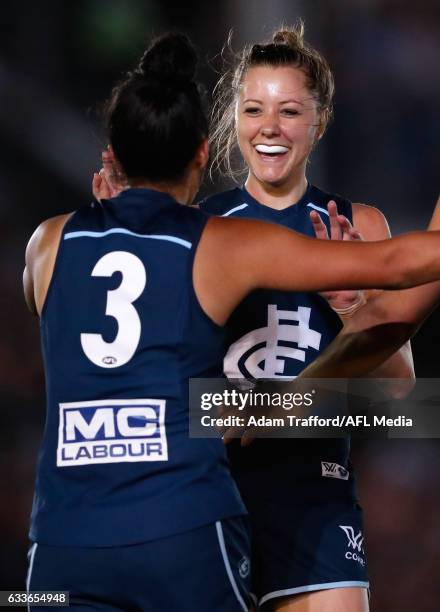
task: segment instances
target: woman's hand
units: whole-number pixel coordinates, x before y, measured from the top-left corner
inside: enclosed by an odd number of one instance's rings
[[[310,218],[315,232],[316,238],[323,240],[346,240],[350,241],[363,240],[359,231],[353,228],[349,220],[343,215],[338,214],[336,202],[330,201],[327,207],[329,215],[330,225],[330,237],[328,234],[327,228],[318,212],[314,210],[310,212]],[[331,291],[319,293],[328,301],[331,308],[337,312],[346,313],[358,308],[356,307],[366,302],[362,291],[346,290],[348,291]]]
[[[99,201],[102,199],[107,199],[115,197],[123,190],[127,187],[127,180],[119,165],[115,159],[114,154],[110,146],[102,152],[102,167],[99,173],[94,173],[92,183],[92,189],[94,197]]]

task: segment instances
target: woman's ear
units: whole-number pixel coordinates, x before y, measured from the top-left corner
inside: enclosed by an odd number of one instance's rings
[[[206,137],[200,144],[196,152],[195,159],[196,164],[200,169],[204,169],[207,165],[209,160],[209,143]]]
[[[315,144],[321,139],[325,132],[330,118],[330,111],[327,109],[325,109],[320,112],[319,117],[319,121],[317,129],[315,136]]]

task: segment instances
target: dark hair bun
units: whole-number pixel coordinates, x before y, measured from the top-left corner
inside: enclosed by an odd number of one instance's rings
[[[143,177],[152,182],[180,180],[202,141],[208,136],[208,123],[202,95],[195,77],[197,54],[189,39],[181,33],[170,33],[154,40],[144,53],[136,69],[128,73],[125,79],[114,88],[106,109],[106,118],[112,147],[128,178]]]
[[[194,79],[197,62],[197,55],[195,50],[189,39],[184,34],[178,33],[168,33],[154,40],[150,46],[143,55],[139,63],[137,72],[148,78],[155,78],[162,80],[191,81]]]

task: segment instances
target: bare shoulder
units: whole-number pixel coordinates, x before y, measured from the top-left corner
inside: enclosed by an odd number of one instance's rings
[[[29,240],[26,251],[26,264],[28,265],[32,264],[32,260],[39,255],[41,251],[50,250],[53,248],[57,248],[61,234],[65,224],[73,213],[67,213],[50,218],[41,223],[36,229]]]
[[[30,239],[26,249],[26,253],[25,257],[26,263],[23,275],[24,294],[26,302],[30,310],[35,314],[41,314],[45,298],[52,274],[60,240],[63,229],[67,221],[73,213],[68,213],[51,218],[40,224],[34,232]]]
[[[361,203],[352,203],[353,217],[353,224],[361,233],[365,240],[379,240],[388,238],[391,236],[389,226],[385,215],[377,208],[373,206]]]

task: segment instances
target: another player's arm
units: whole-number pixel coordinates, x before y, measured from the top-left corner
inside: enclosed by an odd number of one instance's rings
[[[400,382],[397,387],[389,385],[388,392],[392,395],[401,395],[403,391],[409,392],[414,383],[415,379],[414,366],[410,342],[408,341],[376,369],[369,375],[378,378],[390,378],[407,379],[404,390]],[[371,241],[389,239],[391,235],[387,221],[384,215],[376,208],[362,204],[353,204],[353,221],[354,225],[360,232],[364,240]],[[382,291],[375,290],[365,291],[365,296],[367,301],[380,294]],[[347,324],[347,319],[345,319],[343,324]]]
[[[39,316],[40,315],[45,301],[47,292],[52,276],[59,244],[63,227],[72,214],[64,214],[47,220],[38,227],[33,234],[27,246],[25,258],[25,267],[23,277],[24,292],[26,304],[32,313]]]
[[[440,298],[440,282],[437,281],[407,290],[394,292],[380,292],[375,296],[348,321],[341,332],[320,356],[302,372],[301,376],[312,378],[351,377],[361,377],[375,369],[411,338],[436,306]],[[440,229],[440,198],[439,198],[428,228],[433,231]]]
[[[219,324],[224,324],[230,314],[240,301],[251,291],[257,288],[269,288],[285,291],[311,291],[378,287],[394,289],[408,287],[440,279],[440,260],[437,255],[440,244],[440,233],[416,233],[377,242],[335,242],[314,240],[279,226],[252,220],[224,218],[210,218],[197,248],[193,272],[194,284],[200,303],[209,316]],[[326,267],[322,262],[331,262]]]
[[[340,333],[318,358],[299,375],[306,378],[355,378],[365,376],[377,368],[414,335],[440,299],[440,283],[436,282],[403,291],[391,292],[383,292],[374,297],[349,320]]]

